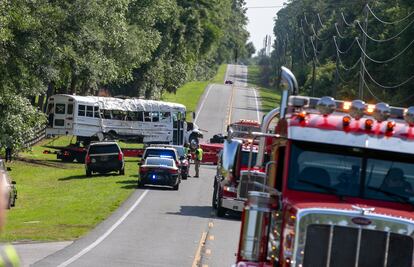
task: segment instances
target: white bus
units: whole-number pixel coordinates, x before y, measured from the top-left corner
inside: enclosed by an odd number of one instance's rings
[[[61,94],[51,96],[49,99],[47,112],[48,116],[48,125],[46,129],[46,134],[51,136],[62,135],[74,135],[81,141],[87,141],[94,137],[100,140],[110,138],[124,140],[135,140],[141,143],[159,143],[181,145],[186,142],[191,143],[198,143],[198,139],[202,137],[202,134],[196,125],[190,122],[185,122],[186,114],[186,106],[179,104],[160,101],[137,99],[124,99],[109,97],[83,96],[68,95]]]

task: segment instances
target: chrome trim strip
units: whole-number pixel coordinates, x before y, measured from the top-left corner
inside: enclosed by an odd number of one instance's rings
[[[331,258],[332,244],[333,239],[334,225],[330,225],[330,230],[328,246],[327,259],[326,267],[329,267],[330,265]]]
[[[388,260],[389,250],[390,234],[392,233],[388,232],[387,233],[386,247],[385,250],[384,263],[383,267],[387,267]]]
[[[359,226],[358,233],[357,248],[356,252],[355,263],[355,265],[353,266],[358,267],[359,258],[360,250],[361,240],[362,232],[362,228],[360,227]]]

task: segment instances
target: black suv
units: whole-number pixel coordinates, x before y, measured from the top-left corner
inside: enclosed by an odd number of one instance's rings
[[[97,142],[90,144],[87,152],[85,160],[85,164],[86,176],[91,176],[93,172],[103,173],[107,173],[113,171],[118,171],[120,175],[125,175],[125,167],[124,156],[120,148],[116,142]]]

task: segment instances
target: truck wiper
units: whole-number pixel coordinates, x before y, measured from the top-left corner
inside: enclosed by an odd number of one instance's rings
[[[414,206],[414,204],[409,197],[404,196],[396,193],[381,189],[376,187],[369,186],[366,188],[368,188],[374,191],[383,193],[384,194],[402,203],[409,204],[413,206]]]

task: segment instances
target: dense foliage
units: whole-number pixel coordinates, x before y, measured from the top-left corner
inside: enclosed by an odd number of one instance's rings
[[[252,47],[246,44],[248,34],[245,28],[247,22],[243,0],[89,0],[55,1],[47,0],[27,1],[1,0],[0,8],[0,147],[11,139],[20,147],[24,138],[30,138],[31,130],[44,121],[40,111],[45,109],[45,99],[54,93],[87,94],[97,94],[100,89],[115,95],[143,96],[147,98],[158,98],[164,91],[173,92],[185,82],[194,79],[211,77],[219,63],[251,56]],[[28,98],[32,104],[37,103],[38,109],[29,105]]]
[[[274,29],[276,37],[274,48],[271,58],[272,72],[271,82],[278,83],[280,66],[284,65],[292,69],[298,79],[302,93],[316,96],[331,95],[343,98],[355,98],[360,97],[369,102],[376,102],[383,101],[396,105],[408,105],[413,103],[414,97],[412,89],[414,85],[414,4],[412,0],[398,0],[394,1],[382,0],[373,1],[347,0],[290,0],[286,6],[277,13]],[[262,57],[262,61],[268,70],[269,66]]]

